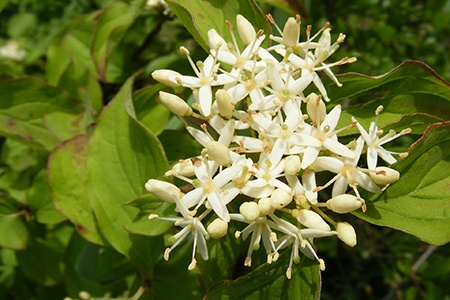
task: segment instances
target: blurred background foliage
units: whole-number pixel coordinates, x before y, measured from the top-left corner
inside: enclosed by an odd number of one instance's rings
[[[288,16],[298,13],[303,16],[302,35],[307,24],[312,24],[314,33],[330,21],[334,40],[342,31],[347,37],[335,58],[356,56],[359,60],[353,64],[342,66],[340,72],[357,72],[371,76],[384,74],[404,61],[410,59],[423,61],[448,81],[450,77],[450,1],[434,0],[421,1],[407,0],[360,0],[356,1],[316,0],[267,0],[257,1],[264,13],[271,13],[281,27]],[[388,228],[380,228],[347,216],[344,220],[356,225],[358,236],[358,245],[353,249],[345,248],[336,238],[317,241],[320,253],[327,263],[327,270],[322,273],[322,299],[450,299],[450,249],[448,245],[438,247],[430,246],[407,234]],[[80,15],[92,13],[119,1],[113,0],[0,0],[0,48],[11,45],[23,50],[23,55],[15,58],[9,58],[1,51],[0,62],[0,77],[34,76],[47,79],[46,68],[48,50],[52,42],[61,30]],[[114,77],[98,78],[104,103],[111,99],[126,78],[138,71],[144,72],[136,81],[139,88],[156,84],[149,75],[152,71],[161,67],[172,68],[175,64],[180,73],[190,68],[178,49],[182,44],[192,51],[192,56],[204,57],[204,52],[176,18],[170,14],[163,14],[161,10],[142,10],[132,28],[127,33],[116,53],[123,67]],[[15,293],[16,299],[51,299],[61,299],[65,296],[63,288],[60,284],[62,273],[61,266],[53,265],[54,273],[49,277],[54,281],[45,288],[39,285],[38,277],[29,266],[21,266],[14,260],[12,251],[1,251],[0,264],[0,299],[9,299],[8,289],[23,290]],[[43,167],[48,153],[21,148],[24,153],[9,154],[4,151],[8,148],[2,139],[2,164],[14,165],[22,177],[16,180],[15,195],[19,200],[32,179]],[[53,226],[46,234],[46,240],[34,240],[42,251],[53,251],[56,256],[63,256],[64,246],[69,242],[64,235],[64,222]],[[171,148],[167,129],[178,129],[181,123],[171,120],[159,138],[167,148],[169,160],[175,160],[185,154]],[[44,225],[37,222],[30,225],[32,234],[42,235]],[[5,173],[1,173],[0,190],[5,187]],[[122,283],[106,287],[120,290]],[[101,287],[95,287],[100,293],[108,291]],[[76,244],[76,237],[70,242]],[[28,211],[22,211],[28,217]]]

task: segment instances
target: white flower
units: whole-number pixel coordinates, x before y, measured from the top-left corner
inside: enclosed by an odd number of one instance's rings
[[[8,41],[4,46],[0,47],[0,57],[8,58],[13,60],[20,61],[24,59],[26,57],[27,53],[26,51],[20,48],[19,44],[15,41]]]
[[[344,145],[339,142],[337,138],[337,133],[348,128],[352,126],[345,127],[339,130],[334,130],[339,120],[341,112],[341,106],[337,105],[328,113],[322,123],[318,122],[314,128],[314,126],[310,127],[310,135],[314,137],[321,143],[317,146],[313,145],[308,145],[303,155],[302,162],[302,169],[306,169],[309,165],[315,161],[318,156],[319,152],[324,148],[329,150],[334,153],[338,154],[342,156],[351,158],[354,156],[353,152]]]
[[[289,107],[289,111],[283,123],[281,114],[277,114],[277,119],[271,120],[259,114],[252,115],[254,122],[264,129],[265,134],[269,137],[271,137],[275,139],[271,153],[274,161],[278,161],[283,155],[296,154],[300,153],[302,151],[302,147],[309,146],[316,147],[320,147],[321,145],[320,141],[310,135],[301,133],[298,129],[303,123],[303,121],[298,103],[292,103]]]
[[[260,243],[262,239],[267,255],[267,262],[270,263],[278,257],[278,253],[276,250],[274,242],[276,241],[276,236],[269,226],[270,222],[266,217],[260,217],[250,223],[245,217],[240,214],[230,214],[231,219],[249,224],[242,232],[238,231],[236,233],[236,238],[242,236],[243,240],[246,240],[250,233],[252,234],[246,258],[244,264],[246,266],[251,266],[252,259],[252,255],[253,251],[257,251],[260,247]]]
[[[194,210],[197,210],[204,202],[207,198],[209,204],[216,214],[222,219],[228,223],[230,219],[228,210],[225,205],[232,200],[227,194],[222,193],[222,187],[229,182],[239,171],[241,167],[240,165],[234,165],[221,171],[216,175],[214,174],[217,169],[213,163],[199,159],[194,161],[194,170],[197,179],[192,182],[195,188],[195,189],[187,193],[181,200],[188,208],[196,206]]]
[[[321,156],[316,159],[315,164],[316,171],[327,170],[337,174],[336,176],[323,186],[316,188],[317,191],[324,189],[333,183],[332,197],[335,197],[344,193],[349,185],[354,190],[357,197],[361,198],[357,189],[358,185],[366,190],[373,193],[378,193],[382,191],[374,182],[367,173],[368,172],[358,167],[357,164],[361,154],[364,143],[363,139],[360,137],[356,142],[356,146],[354,150],[354,158],[349,158],[341,159],[333,157]],[[363,203],[363,211],[366,209]]]
[[[160,217],[157,215],[150,215],[148,219],[153,219],[157,218],[163,220],[174,222],[175,225],[184,228],[168,240],[173,243],[171,247],[167,248],[164,254],[164,258],[167,262],[170,252],[178,246],[189,234],[193,235],[194,240],[193,243],[192,259],[188,269],[191,270],[195,268],[196,264],[195,254],[197,249],[198,249],[203,259],[208,260],[209,256],[206,241],[209,237],[209,236],[201,221],[211,210],[206,210],[203,214],[198,217],[194,217],[180,198],[174,195],[173,200],[176,204],[177,211],[181,213],[182,217],[171,217],[173,218]]]
[[[277,246],[276,251],[277,251],[292,244],[291,253],[289,264],[286,273],[286,278],[291,279],[292,269],[293,263],[299,263],[300,259],[299,250],[309,258],[315,259],[319,262],[321,271],[325,269],[325,265],[322,259],[319,259],[313,247],[307,239],[312,238],[329,236],[334,235],[338,232],[334,231],[315,229],[300,229],[291,223],[274,215],[269,215],[273,222],[269,221],[270,227],[278,231],[285,233],[286,235],[279,239],[276,244]]]
[[[212,86],[219,86],[231,81],[233,79],[224,74],[217,74],[219,65],[216,63],[216,59],[210,54],[204,62],[198,61],[196,65],[192,60],[187,49],[181,46],[180,50],[185,53],[196,75],[197,76],[189,76],[183,75],[179,76],[169,77],[169,80],[175,80],[182,86],[192,88],[198,88],[198,93],[195,93],[196,99],[200,106],[201,112],[205,117],[210,116],[211,112],[212,96]]]
[[[412,131],[409,128],[401,131],[400,133],[396,133],[392,130],[387,134],[380,138],[384,131],[378,129],[377,123],[379,113],[383,110],[383,106],[379,106],[375,112],[376,118],[374,122],[371,122],[368,132],[362,127],[360,123],[355,120],[355,118],[352,118],[361,134],[362,138],[363,138],[367,145],[367,162],[369,170],[374,170],[377,165],[377,161],[378,155],[385,161],[389,164],[393,164],[397,161],[392,154],[398,154],[398,153],[386,150],[381,146],[405,134],[407,134]]]

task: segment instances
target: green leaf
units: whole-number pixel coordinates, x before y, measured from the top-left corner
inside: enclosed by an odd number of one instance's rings
[[[450,241],[450,200],[448,196],[450,191],[450,151],[450,122],[442,122],[430,126],[421,138],[411,147],[409,156],[394,167],[401,173],[401,178],[380,195],[374,195],[367,203],[367,213],[358,212],[354,214],[358,217],[377,225],[386,226],[407,232],[430,244],[441,245]]]
[[[76,115],[82,112],[82,107],[65,93],[58,89],[50,86],[39,80],[31,78],[20,79],[0,82],[0,133],[1,135],[18,139],[31,145],[40,145],[47,150],[51,150],[62,141],[50,131],[45,125],[44,118],[47,114],[55,112],[61,112],[69,114]]]
[[[170,111],[166,107],[160,103],[155,101],[155,97],[157,92],[162,88],[162,85],[157,85],[151,87],[142,89],[137,91],[133,95],[133,103],[135,110],[137,114],[137,118],[149,129],[156,135],[161,134],[169,120],[170,115]]]
[[[88,197],[95,213],[100,230],[109,243],[119,252],[123,254],[142,267],[149,268],[158,255],[152,255],[153,250],[160,251],[159,246],[153,239],[131,235],[123,228],[132,222],[139,212],[136,208],[124,205],[128,201],[145,193],[144,184],[150,178],[155,178],[163,174],[167,169],[167,161],[160,143],[152,133],[136,119],[131,96],[131,90],[134,78],[130,78],[100,115],[98,124],[90,141],[87,162],[87,185]]]
[[[0,247],[3,247],[12,249],[21,250],[25,249],[29,237],[29,233],[24,221],[21,217],[15,210],[8,206],[5,206],[5,203],[0,203]]]
[[[94,29],[94,34],[91,47],[92,56],[99,76],[102,81],[115,81],[107,78],[107,74],[106,70],[107,66],[107,61],[112,52],[118,45],[124,36],[127,30],[133,23],[138,11],[133,5],[130,5],[123,2],[117,2],[106,8],[101,15]]]
[[[77,78],[81,75],[79,70],[83,70],[90,75],[97,76],[95,66],[90,56],[90,43],[92,39],[92,28],[98,13],[85,15],[75,18],[59,31],[53,39],[49,47],[47,55],[46,72],[47,80],[50,84],[64,86],[72,95],[77,94],[76,89],[83,85],[73,83],[69,79]],[[65,75],[66,72],[73,73],[69,76]],[[68,77],[66,81],[63,76]],[[78,83],[77,79],[74,83]],[[73,74],[79,74],[76,76]]]
[[[28,190],[28,194],[27,196],[28,202],[33,212],[35,212],[38,222],[46,224],[55,224],[64,221],[65,217],[58,212],[52,202],[49,187],[47,181],[47,173],[45,168],[34,177],[33,182],[31,186]]]
[[[7,31],[8,35],[12,38],[17,38],[22,36],[33,30],[36,26],[38,21],[36,15],[31,13],[24,12],[22,13],[18,13],[9,18],[8,22]]]
[[[134,207],[138,207],[141,211],[133,223],[125,226],[126,230],[134,234],[144,235],[149,236],[156,236],[160,235],[164,233],[173,226],[172,222],[156,219],[149,220],[148,217],[151,214],[156,214],[160,216],[171,216],[173,213],[175,208],[173,204],[163,202],[159,199],[150,194],[147,194],[142,196],[127,203],[127,205],[130,205]]]
[[[207,33],[213,27],[227,42],[232,40],[229,29],[225,21],[229,21],[236,28],[236,18],[237,14],[241,14],[251,22],[256,30],[263,29],[267,37],[266,41],[268,44],[268,36],[271,30],[267,20],[254,1],[248,0],[235,1],[231,0],[216,1],[212,0],[171,0],[166,1],[177,16],[204,50],[208,52],[210,50]],[[236,29],[234,34],[237,35]],[[242,51],[242,44],[240,48]]]
[[[208,248],[210,257],[208,261],[199,260],[198,264],[200,271],[200,275],[199,279],[203,288],[207,290],[220,282],[234,278],[242,274],[237,274],[241,271],[248,272],[248,268],[243,265],[242,257],[244,257],[247,250],[241,239],[236,239],[235,235],[236,229],[231,223],[227,236],[217,240],[211,239],[208,242]]]
[[[22,270],[29,278],[38,283],[45,286],[51,286],[63,282],[64,276],[64,270],[63,255],[62,248],[58,249],[47,241],[40,238],[32,238],[26,250],[17,252],[17,259]]]
[[[165,130],[159,137],[163,145],[166,152],[167,158],[171,161],[176,161],[176,162],[180,159],[184,159],[197,156],[201,153],[202,147],[187,131],[183,129],[183,131],[173,130]]]
[[[112,283],[123,278],[134,270],[133,266],[127,258],[110,248],[103,248],[94,244],[86,243],[80,253],[75,263],[75,268],[78,274],[84,279],[93,283],[104,284]]]
[[[50,155],[48,165],[48,180],[51,191],[53,202],[58,211],[68,218],[74,225],[79,234],[87,240],[97,244],[104,244],[103,240],[96,225],[96,219],[93,211],[87,198],[86,181],[87,137],[80,135],[59,145]]]
[[[346,109],[341,115],[340,126],[351,124],[351,115],[366,127],[375,119],[375,111],[379,105],[384,105],[384,110],[379,116],[379,124],[383,126],[387,124],[393,128],[401,127],[390,123],[400,122],[406,125],[405,119],[413,123],[412,129],[414,134],[422,134],[424,128],[438,121],[450,120],[450,84],[437,75],[433,70],[422,62],[414,61],[406,61],[383,76],[370,77],[354,73],[345,74],[338,77],[343,86],[338,88],[334,83],[327,84],[327,90],[332,100],[331,105],[345,102]],[[344,134],[351,133],[345,130]],[[352,132],[357,132],[355,128]]]
[[[250,273],[233,281],[225,281],[213,287],[207,291],[204,299],[299,299],[303,299],[307,300],[320,298],[320,293],[321,281],[319,267],[317,261],[309,259],[303,256],[299,264],[293,266],[292,277],[289,281],[285,274],[290,256],[288,252],[284,252],[277,261],[271,264],[265,264],[259,267]]]

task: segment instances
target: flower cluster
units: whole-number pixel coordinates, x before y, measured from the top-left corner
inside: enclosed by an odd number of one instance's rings
[[[174,244],[163,254],[166,261],[173,249],[189,236],[193,237],[193,252],[189,269],[195,268],[197,250],[206,261],[208,257],[207,240],[221,238],[227,234],[229,221],[242,222],[244,230],[235,232],[235,237],[250,241],[245,266],[252,264],[252,253],[260,248],[261,241],[267,255],[268,264],[278,259],[281,250],[290,247],[291,252],[286,277],[291,278],[292,266],[300,260],[300,252],[319,263],[321,271],[325,268],[323,260],[319,259],[313,246],[313,238],[335,235],[347,245],[356,245],[355,229],[348,222],[336,222],[329,216],[329,212],[344,214],[358,209],[367,210],[359,189],[380,193],[383,187],[398,180],[399,172],[387,167],[377,167],[378,156],[388,164],[396,162],[393,153],[381,147],[386,143],[409,131],[383,133],[377,126],[377,120],[371,124],[368,133],[355,118],[346,126],[337,129],[342,107],[336,104],[328,113],[325,104],[330,98],[319,75],[322,71],[338,85],[342,85],[330,69],[334,66],[354,62],[356,58],[344,58],[336,62],[326,62],[344,40],[345,35],[340,34],[336,41],[332,42],[328,23],[317,33],[311,36],[311,26],[306,29],[306,41],[300,42],[300,17],[288,19],[282,31],[269,15],[268,18],[280,35],[268,37],[276,45],[266,48],[262,45],[266,38],[262,30],[256,31],[247,19],[239,14],[236,19],[237,34],[228,21],[232,39],[229,43],[213,29],[208,32],[210,52],[205,60],[194,63],[187,48],[180,48],[192,66],[195,76],[182,75],[172,70],[157,70],[152,75],[154,79],[171,87],[186,87],[192,89],[195,102],[190,106],[177,95],[160,91],[159,100],[177,116],[200,119],[202,124],[198,129],[187,125],[187,131],[204,147],[197,157],[181,160],[166,173],[167,177],[175,177],[192,186],[185,194],[175,185],[167,181],[151,179],[144,185],[148,191],[163,201],[175,203],[174,217],[150,215],[150,219],[157,218],[173,222],[182,229],[169,240]],[[361,136],[344,145],[338,138],[339,132],[356,127]],[[336,174],[327,182],[319,186],[316,180],[322,171]],[[331,188],[331,198],[324,200],[320,191]],[[314,84],[317,93],[304,94],[306,88]],[[376,112],[377,117],[381,110],[380,106]],[[368,167],[357,166],[360,162]]]

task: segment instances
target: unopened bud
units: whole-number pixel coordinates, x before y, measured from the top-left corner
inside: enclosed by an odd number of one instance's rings
[[[295,209],[291,212],[292,216],[296,218],[298,222],[307,227],[312,229],[316,229],[326,231],[330,231],[331,229],[329,225],[324,221],[320,215],[313,211],[305,209],[300,210]]]
[[[351,212],[357,209],[361,208],[362,204],[361,200],[355,196],[350,194],[343,194],[335,197],[327,201],[327,207],[334,212],[342,214]]]
[[[319,56],[323,56],[323,59],[326,59],[328,57],[328,53],[331,43],[331,41],[330,28],[325,28],[327,29],[323,30],[322,34],[318,42],[320,45],[317,49],[316,47],[315,56],[317,59]]]
[[[223,220],[219,218],[216,218],[213,222],[208,225],[207,230],[208,233],[210,237],[214,239],[218,239],[221,238],[227,234],[228,230],[228,223]]]
[[[230,160],[230,155],[229,150],[225,145],[221,143],[216,141],[210,140],[206,145],[206,149],[208,156],[209,159],[214,161],[220,165],[228,165]]]
[[[291,194],[280,188],[278,188],[273,191],[271,196],[270,199],[272,208],[276,209],[280,209],[288,205],[292,200],[293,199]]]
[[[219,35],[215,29],[211,29],[207,32],[209,44],[210,49],[215,49],[219,48],[222,50],[227,50],[227,42]]]
[[[300,21],[298,17],[296,21],[296,19],[292,17],[290,17],[285,24],[283,31],[282,43],[286,46],[294,48],[297,44],[299,39],[300,29]]]
[[[271,205],[271,199],[269,198],[262,198],[258,201],[258,205],[260,210],[261,215],[265,215],[264,216],[272,214],[274,212],[274,208]]]
[[[376,184],[383,185],[390,184],[396,182],[400,177],[400,173],[397,171],[393,169],[386,167],[377,167],[376,169],[375,167],[375,172],[370,172],[369,174],[371,178]]]
[[[222,116],[228,119],[232,118],[232,114],[234,109],[234,101],[230,95],[223,89],[219,89],[216,93],[216,101],[219,112]]]
[[[236,17],[236,22],[239,35],[241,40],[244,44],[245,45],[249,45],[256,37],[256,32],[254,28],[250,22],[244,17],[242,15],[238,14]]]
[[[307,103],[307,111],[308,115],[313,122],[322,123],[326,116],[326,108],[325,104],[321,98],[316,94],[315,93],[311,93],[306,99]]]
[[[159,93],[159,98],[162,104],[167,108],[173,113],[176,115],[181,116],[188,116],[192,115],[193,111],[192,110],[186,102],[179,97],[175,95],[161,91]]]
[[[259,218],[260,214],[260,209],[258,203],[254,202],[245,202],[240,206],[239,210],[241,214],[248,222],[252,222]]]
[[[174,197],[178,197],[177,198],[181,197],[181,193],[180,189],[176,186],[168,182],[153,179],[149,179],[145,185],[146,190],[151,193],[156,197],[166,202],[174,203]]]
[[[354,230],[353,226],[346,222],[338,222],[336,226],[337,235],[339,239],[349,246],[354,247],[357,243],[357,239],[355,230]]]
[[[176,87],[180,86],[176,79],[174,79],[182,75],[176,71],[164,69],[159,69],[161,70],[155,70],[151,75],[155,80],[168,86],[172,87]]]
[[[290,155],[285,158],[285,166],[284,170],[286,174],[291,175],[296,175],[301,169],[301,164],[300,157],[297,155]]]
[[[194,167],[191,159],[187,159],[185,160],[180,160],[179,163],[175,164],[170,171],[166,172],[165,176],[178,175],[184,176],[187,177],[195,176]]]

